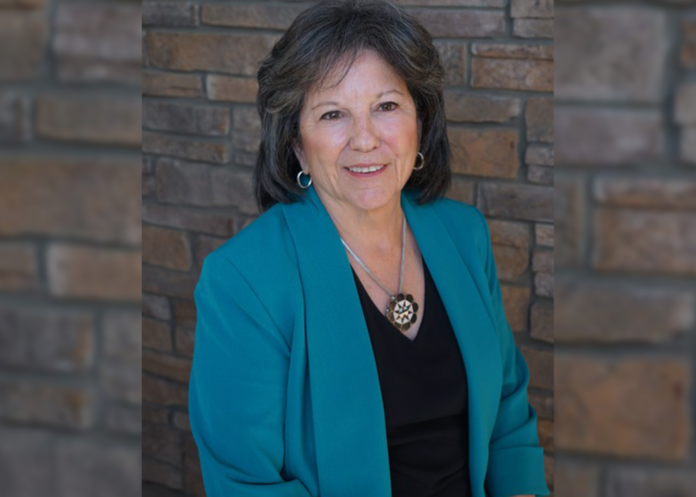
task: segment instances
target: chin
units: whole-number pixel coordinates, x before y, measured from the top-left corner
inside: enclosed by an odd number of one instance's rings
[[[399,198],[398,192],[390,191],[392,192],[386,192],[382,190],[374,190],[372,191],[366,191],[355,194],[351,200],[351,203],[360,209],[366,211],[378,209],[386,205],[393,200],[395,196]]]

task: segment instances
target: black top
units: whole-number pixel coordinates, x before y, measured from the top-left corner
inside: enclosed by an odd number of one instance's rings
[[[393,497],[470,497],[467,391],[466,371],[458,343],[440,296],[424,261],[425,279],[425,315],[419,309],[418,319],[423,321],[414,341],[390,324],[384,313],[379,311],[364,288],[357,274],[353,271],[375,356],[385,412]]]

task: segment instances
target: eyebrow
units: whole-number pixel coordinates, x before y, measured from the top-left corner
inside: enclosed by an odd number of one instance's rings
[[[389,93],[398,93],[398,94],[403,96],[402,92],[396,89],[391,89],[381,92],[380,95],[379,93],[375,99],[378,99]],[[322,106],[331,105],[338,106],[339,104],[338,102],[332,101],[325,101],[327,102],[322,102],[314,106],[311,110],[313,110],[317,108]]]

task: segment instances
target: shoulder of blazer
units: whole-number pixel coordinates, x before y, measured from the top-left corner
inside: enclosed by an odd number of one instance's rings
[[[264,213],[209,255],[206,260],[216,258],[223,259],[236,269],[235,273],[244,280],[245,287],[249,289],[248,294],[235,296],[243,306],[245,299],[257,298],[263,304],[279,329],[291,329],[297,307],[301,307],[300,301],[302,293],[295,247],[280,206],[277,204]]]
[[[473,205],[447,198],[442,198],[434,201],[430,204],[440,218],[459,249],[473,244],[481,262],[485,265],[488,258],[490,243],[490,237],[488,227],[485,218],[479,209]]]

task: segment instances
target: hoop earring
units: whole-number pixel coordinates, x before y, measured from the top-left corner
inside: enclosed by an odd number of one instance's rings
[[[303,189],[307,189],[312,183],[312,179],[310,175],[303,172],[305,171],[301,170],[300,171],[297,176],[296,180],[298,185]],[[309,178],[309,182],[305,185],[302,184],[302,182],[301,178],[302,174],[307,174],[305,175]]]
[[[414,167],[413,169],[414,171],[418,171],[422,169],[423,168],[425,164],[425,160],[423,154],[420,152],[418,152],[417,155],[420,156],[421,159],[420,164],[418,167]]]

